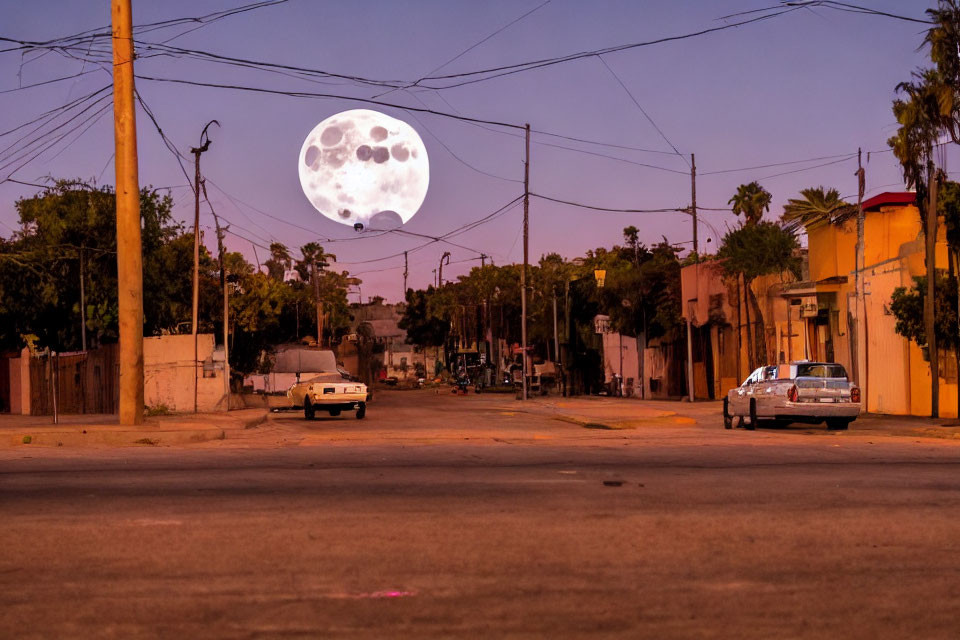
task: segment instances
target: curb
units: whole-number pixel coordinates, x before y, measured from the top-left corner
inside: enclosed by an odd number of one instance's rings
[[[103,430],[94,428],[87,429],[77,429],[65,431],[39,431],[25,430],[11,434],[0,440],[0,448],[27,447],[80,447],[104,445],[123,446],[149,446],[191,444],[226,438],[222,428],[207,428],[164,430]]]
[[[268,412],[264,410],[249,416],[234,418],[223,426],[207,425],[195,420],[183,426],[152,425],[130,429],[114,425],[75,425],[67,426],[39,425],[7,430],[0,434],[0,449],[35,446],[48,447],[131,446],[170,446],[192,444],[225,439],[228,431],[240,431],[257,427],[268,419]]]

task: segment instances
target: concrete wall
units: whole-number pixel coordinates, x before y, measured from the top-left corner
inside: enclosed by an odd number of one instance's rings
[[[604,380],[608,385],[613,379],[614,375],[620,375],[624,383],[625,395],[630,395],[628,388],[636,389],[632,394],[639,396],[640,392],[640,379],[638,349],[637,338],[629,336],[622,336],[617,333],[602,333],[603,349]]]
[[[198,339],[198,363],[194,366],[193,339],[192,335],[173,335],[144,338],[145,404],[149,407],[163,405],[173,412],[192,412],[194,408],[194,376],[197,376],[197,407],[199,412],[227,411],[227,399],[221,350],[219,361],[214,358],[214,334],[199,334]],[[207,372],[203,373],[205,361]]]

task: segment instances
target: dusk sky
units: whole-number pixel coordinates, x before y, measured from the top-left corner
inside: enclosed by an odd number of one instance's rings
[[[890,110],[895,87],[928,59],[920,50],[924,24],[821,8],[795,11],[767,20],[698,37],[596,56],[439,91],[417,89],[393,91],[379,100],[518,125],[529,123],[533,130],[657,152],[580,143],[535,132],[531,152],[531,192],[608,208],[653,209],[690,205],[689,167],[675,152],[696,154],[698,206],[723,209],[739,184],[758,179],[774,196],[768,219],[778,218],[783,203],[804,187],[824,185],[856,199],[856,150],[864,149],[868,195],[902,188],[899,168],[885,143],[897,126]],[[318,237],[338,259],[337,266],[361,277],[363,299],[379,294],[392,301],[402,298],[403,257],[376,260],[410,249],[410,287],[427,286],[443,251],[453,254],[443,276],[453,278],[480,263],[476,252],[438,242],[415,251],[426,239],[395,234],[357,233],[318,214],[300,189],[297,162],[305,137],[321,120],[346,109],[375,108],[410,124],[421,135],[430,156],[430,184],[424,205],[404,229],[434,237],[485,217],[523,193],[523,139],[519,131],[340,99],[302,98],[139,80],[136,87],[171,141],[186,155],[209,119],[221,122],[202,161],[214,209],[232,224],[228,247],[265,261],[271,240],[296,248]],[[526,13],[535,10],[442,68],[439,73],[463,72],[701,31],[754,16],[720,17],[770,6],[771,0],[575,2],[571,0],[328,2],[294,0],[230,17],[188,33],[196,24],[143,33],[140,39],[169,45],[258,61],[294,65],[367,78],[411,81],[428,73]],[[533,198],[530,205],[530,261],[552,251],[572,258],[589,249],[621,242],[622,227],[635,224],[648,245],[666,238],[688,249],[692,235],[689,217],[681,213],[604,213]],[[0,94],[0,130],[5,131],[111,83],[109,70],[51,53],[41,55],[0,54],[0,91],[88,71],[76,79]],[[319,82],[183,58],[146,57],[136,62],[137,75],[370,98],[385,90],[341,80]],[[47,176],[114,182],[112,111],[107,108],[93,126],[69,136],[12,174],[17,181],[40,182]],[[39,41],[109,25],[109,2],[5,2],[2,37]],[[177,219],[193,223],[193,196],[182,171],[145,113],[138,111],[140,184],[171,188]],[[521,205],[450,240],[489,255],[498,265],[522,260]],[[205,14],[239,5],[227,2],[134,2],[134,24]],[[17,226],[14,200],[38,192],[35,187],[0,182],[0,234],[9,236]],[[700,238],[709,253],[736,216],[721,211],[703,211]],[[934,1],[863,1],[869,7],[921,18]],[[0,181],[20,164],[10,164],[12,147],[1,152]],[[204,204],[200,224],[211,228],[214,220]],[[20,132],[0,138],[3,149],[15,143]]]

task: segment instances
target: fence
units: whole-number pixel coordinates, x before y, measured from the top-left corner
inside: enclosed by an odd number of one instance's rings
[[[100,413],[116,413],[118,409],[118,398],[119,366],[117,345],[107,345],[95,350],[58,354],[47,354],[31,357],[30,362],[30,414],[35,415],[53,415],[55,406],[58,413],[65,414]]]

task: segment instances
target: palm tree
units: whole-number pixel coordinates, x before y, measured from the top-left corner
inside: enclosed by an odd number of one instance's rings
[[[930,46],[930,57],[936,68],[938,75],[935,83],[931,85],[936,97],[943,126],[950,135],[954,143],[960,144],[960,71],[960,56],[956,55],[960,47],[960,3],[956,0],[940,0],[937,9],[928,9],[927,13],[934,26],[929,29],[923,43]]]
[[[935,275],[937,188],[940,173],[935,169],[932,152],[942,133],[949,130],[942,97],[946,83],[937,69],[927,69],[914,74],[914,82],[899,83],[896,91],[905,95],[906,100],[896,99],[893,104],[893,112],[900,126],[896,134],[889,139],[888,143],[902,167],[905,183],[916,188],[916,202],[921,218],[925,223],[927,287],[924,309],[924,320],[931,373],[931,387],[932,417],[939,417],[939,361],[935,328],[934,306],[935,296]]]
[[[743,215],[745,219],[744,226],[756,226],[762,218],[764,212],[769,210],[770,203],[772,198],[771,194],[756,181],[746,184],[739,185],[736,193],[728,202],[736,215]],[[750,319],[750,305],[751,299],[755,307],[755,311],[759,314],[759,307],[755,297],[749,287],[749,282],[742,275],[737,278],[743,278],[743,296],[747,330],[748,362],[752,365],[757,359],[759,345],[755,345],[755,340],[751,338],[753,334],[753,325]],[[738,351],[741,343],[740,334],[738,330]]]
[[[841,199],[838,190],[831,188],[826,190],[820,186],[801,190],[802,199],[791,198],[785,206],[781,219],[787,229],[795,232],[802,227],[808,229],[816,228],[828,224],[838,224],[850,218],[858,210],[855,206]]]
[[[732,207],[733,212],[737,215],[744,215],[746,225],[753,225],[760,221],[765,211],[769,211],[770,203],[772,198],[771,194],[755,181],[748,184],[739,185],[736,193],[728,202]]]

